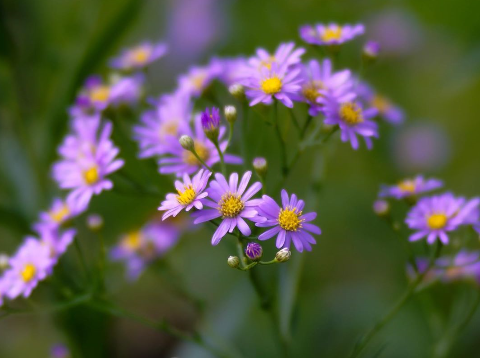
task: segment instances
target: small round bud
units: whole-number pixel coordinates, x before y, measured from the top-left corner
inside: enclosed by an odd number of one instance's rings
[[[380,50],[380,46],[378,42],[374,41],[369,41],[364,45],[362,54],[364,59],[372,62],[376,60],[379,54]]]
[[[257,243],[251,242],[253,243],[248,243],[245,252],[246,255],[250,260],[255,261],[259,260],[262,256],[263,252],[263,249],[261,245]]]
[[[385,216],[389,214],[390,210],[390,205],[387,200],[378,199],[380,200],[376,200],[373,205],[373,210],[377,216]]]
[[[104,224],[104,221],[102,216],[98,214],[89,214],[86,220],[87,226],[90,230],[95,231],[97,231],[102,229]]]
[[[264,177],[267,171],[268,167],[267,161],[265,158],[261,157],[256,157],[258,158],[254,158],[253,162],[253,166],[256,172],[260,177]]]
[[[228,265],[233,268],[237,268],[239,266],[240,262],[239,258],[236,256],[229,256],[228,260],[227,261]]]
[[[291,255],[291,251],[287,248],[284,248],[282,249],[276,253],[275,258],[276,261],[281,263],[289,260]]]
[[[0,270],[2,270],[6,269],[9,265],[9,256],[3,253],[1,253],[0,256]]]
[[[235,107],[231,105],[227,105],[229,106],[225,106],[224,110],[224,114],[226,119],[230,124],[234,124],[237,118],[237,111]]]
[[[190,136],[186,135],[182,135],[179,140],[179,141],[181,145],[185,150],[192,151],[194,150],[194,142],[192,138]]]
[[[229,87],[229,91],[236,99],[240,100],[244,100],[245,98],[245,89],[243,85],[238,84],[234,84]]]

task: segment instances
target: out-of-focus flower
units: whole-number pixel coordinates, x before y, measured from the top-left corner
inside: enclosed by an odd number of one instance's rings
[[[371,61],[372,61],[376,60],[379,54],[380,50],[380,45],[378,42],[370,40],[365,43],[362,54],[365,59]]]
[[[289,69],[286,67],[278,67],[274,62],[269,70],[267,67],[263,67],[259,70],[251,70],[248,76],[242,83],[248,88],[245,93],[250,99],[250,106],[253,106],[259,103],[270,104],[272,103],[274,98],[280,101],[287,107],[292,108],[293,104],[292,99],[301,89],[300,84],[303,80],[299,75],[301,70],[298,68]]]
[[[4,299],[8,290],[10,287],[10,283],[9,278],[4,275],[0,277],[0,307],[3,306]]]
[[[216,65],[220,70],[217,78],[227,86],[233,86],[237,84],[245,77],[245,73],[248,73],[250,70],[247,59],[240,57],[234,58],[216,58],[212,59],[212,63]]]
[[[132,105],[138,102],[143,93],[143,86],[145,81],[145,77],[142,73],[138,73],[130,76],[112,76],[111,80],[110,89],[110,101],[111,105],[115,106],[124,105]]]
[[[361,100],[362,99],[369,106],[374,108],[378,110],[378,115],[388,122],[395,125],[402,123],[404,121],[405,117],[404,113],[401,108],[392,103],[388,98],[382,95],[375,92],[372,87],[362,81],[358,87],[357,91]]]
[[[264,68],[271,70],[274,63],[278,68],[287,68],[293,65],[299,64],[301,60],[301,56],[305,53],[305,48],[299,48],[295,49],[295,44],[292,42],[280,44],[274,54],[270,54],[269,52],[262,48],[257,49],[256,55],[248,60],[248,64],[255,69],[260,70]]]
[[[263,253],[263,249],[261,245],[257,243],[253,242],[249,243],[248,243],[245,249],[245,255],[251,260],[256,261],[261,259]]]
[[[218,77],[222,70],[222,68],[220,64],[216,62],[212,61],[209,65],[201,67],[195,66],[189,69],[187,73],[179,77],[178,84],[178,90],[179,92],[187,94],[192,97],[198,97],[204,92],[214,79]]]
[[[292,240],[298,252],[304,252],[302,250],[311,251],[311,245],[317,242],[310,233],[321,235],[321,228],[308,222],[315,220],[317,214],[314,212],[303,214],[303,209],[305,204],[303,200],[299,200],[295,194],[292,194],[290,198],[286,190],[282,190],[281,194],[282,200],[282,208],[269,196],[263,195],[262,200],[257,209],[259,216],[265,218],[265,221],[258,222],[255,226],[264,227],[273,227],[260,235],[258,240],[267,240],[278,234],[275,247],[280,248],[290,248]]]
[[[71,357],[69,349],[63,344],[57,344],[51,347],[51,358],[69,358]]]
[[[253,159],[253,166],[255,170],[256,173],[262,178],[265,176],[268,168],[268,164],[266,159],[262,157],[258,157]]]
[[[161,219],[164,220],[171,216],[175,217],[180,211],[184,209],[188,211],[194,207],[200,210],[203,208],[202,199],[208,196],[208,193],[204,191],[209,179],[211,172],[201,169],[191,180],[188,174],[183,174],[183,183],[178,180],[175,183],[175,187],[178,193],[179,194],[167,194],[166,199],[157,210],[166,211]]]
[[[177,145],[178,137],[182,135],[190,132],[188,123],[190,119],[192,106],[188,95],[184,93],[177,92],[162,96],[156,105],[156,108],[143,113],[141,119],[141,123],[133,127],[134,139],[139,143],[140,151],[139,158],[145,158],[165,154],[171,146]]]
[[[163,43],[158,43],[144,42],[134,47],[123,50],[121,54],[117,57],[111,60],[110,64],[112,68],[124,70],[130,70],[135,69],[142,68],[164,56],[167,52],[167,45]]]
[[[389,201],[378,199],[380,200],[376,200],[373,205],[373,210],[375,214],[381,217],[387,216],[390,212],[390,204],[387,202]]]
[[[176,173],[177,176],[181,176],[185,173],[192,174],[202,168],[202,164],[198,160],[191,151],[184,149],[178,141],[170,147],[168,152],[170,156],[159,159],[160,173],[165,174]],[[195,132],[190,134],[194,142],[195,150],[199,157],[210,167],[221,160],[214,144],[209,141],[204,133],[200,118],[198,116],[195,121]],[[224,156],[225,163],[236,164],[242,164],[241,158],[226,153]],[[223,152],[227,145],[227,141],[222,139],[225,134],[225,128],[220,126],[219,135],[219,146]]]
[[[247,187],[253,172],[247,171],[242,178],[240,184],[238,184],[238,173],[232,173],[228,183],[222,174],[218,173],[215,174],[215,180],[211,181],[208,190],[209,197],[202,201],[204,205],[213,209],[205,209],[192,214],[195,218],[194,223],[197,224],[216,219],[221,217],[222,221],[213,236],[211,241],[212,245],[217,245],[220,241],[228,232],[232,233],[236,226],[244,236],[250,236],[251,230],[244,218],[254,221],[257,215],[256,206],[259,202],[259,199],[251,199],[262,187],[261,182],[255,182],[247,191]]]
[[[478,221],[478,207],[480,203],[480,199],[476,198],[469,200],[462,197],[456,197],[449,193],[423,198],[411,209],[405,221],[410,228],[417,231],[410,236],[410,241],[416,241],[426,237],[429,244],[433,244],[438,239],[444,244],[449,244],[449,238],[447,233],[455,230],[462,225],[471,225]]]
[[[82,208],[78,208],[73,205],[75,203],[59,198],[55,198],[52,203],[51,208],[47,211],[40,213],[39,217],[39,221],[33,225],[34,230],[40,234],[43,232],[57,229],[65,223],[74,217],[80,214]]]
[[[34,288],[51,273],[54,262],[51,256],[50,248],[35,238],[31,237],[27,237],[16,253],[10,259],[10,268],[4,274],[4,279],[9,282],[9,286],[6,292],[6,296],[13,299],[21,295],[26,298],[29,297]]]
[[[114,261],[124,261],[127,266],[127,276],[129,280],[137,280],[147,265],[167,252],[175,245],[179,237],[179,231],[177,227],[169,223],[158,222],[154,221],[147,224],[138,231],[133,231],[122,236],[120,243],[113,248],[110,253],[110,258]]]
[[[438,189],[443,186],[443,181],[436,179],[425,179],[420,175],[414,178],[402,180],[396,185],[392,186],[388,186],[382,185],[379,195],[379,197],[392,197],[396,199],[402,199],[408,197],[414,196]]]
[[[76,229],[69,229],[64,231],[57,229],[47,230],[42,232],[40,236],[40,242],[49,249],[50,255],[51,260],[52,258],[52,264],[56,264],[61,256],[65,253],[67,249],[73,241],[75,236],[77,232]]]
[[[108,190],[112,188],[114,184],[106,177],[124,165],[123,160],[115,159],[119,151],[114,145],[110,138],[112,130],[112,124],[107,122],[101,127],[100,116],[90,118],[78,118],[74,119],[74,133],[67,136],[58,152],[64,157],[53,165],[53,176],[62,189],[71,189],[67,199],[79,211],[83,210],[88,204],[93,194],[97,195],[104,190]]]
[[[215,144],[218,140],[219,131],[220,123],[220,112],[219,108],[213,107],[211,109],[207,109],[201,113],[201,122],[205,135]]]
[[[230,86],[229,89],[230,94],[236,98],[240,101],[244,101],[246,99],[245,94],[245,88],[243,85],[239,84],[234,84]]]
[[[9,264],[9,257],[8,255],[4,253],[0,253],[0,270],[3,270],[7,268]]]
[[[104,224],[104,220],[102,216],[98,214],[91,214],[89,215],[88,216],[86,222],[88,228],[93,231],[98,231],[102,229]]]
[[[472,252],[462,250],[452,259],[442,257],[436,261],[435,265],[441,280],[445,282],[450,282],[462,279],[472,278],[480,284],[480,254],[478,251]]]
[[[234,105],[228,105],[224,107],[224,114],[227,121],[228,122],[232,125],[236,122],[237,116],[237,111]]]
[[[327,25],[319,24],[313,26],[311,25],[307,25],[300,27],[300,38],[307,43],[317,45],[339,45],[351,40],[356,37],[363,34],[365,30],[363,24],[351,25],[343,25],[343,26],[333,23]]]

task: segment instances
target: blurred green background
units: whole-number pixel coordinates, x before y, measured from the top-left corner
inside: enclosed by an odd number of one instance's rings
[[[364,74],[366,79],[405,110],[407,121],[399,128],[384,125],[372,151],[353,151],[350,146],[333,140],[327,151],[316,148],[304,155],[285,188],[307,199],[307,209],[319,211],[317,222],[323,231],[312,253],[294,254],[290,263],[279,267],[262,267],[261,274],[269,289],[279,289],[284,304],[289,295],[276,285],[279,275],[286,286],[299,269],[303,269],[297,283],[297,302],[293,311],[292,346],[293,357],[347,357],[357,338],[390,306],[406,287],[405,252],[388,227],[370,211],[380,183],[393,183],[407,175],[422,173],[444,179],[448,189],[465,196],[478,195],[480,178],[478,101],[480,90],[480,3],[468,0],[351,1],[285,0],[179,0],[161,1],[121,0],[0,0],[0,251],[12,253],[29,230],[39,211],[46,208],[57,191],[50,177],[50,166],[56,157],[56,149],[67,129],[68,118],[66,110],[86,76],[93,73],[107,74],[107,60],[122,48],[146,39],[167,41],[172,51],[148,70],[148,94],[155,95],[173,90],[177,76],[194,63],[206,63],[211,56],[251,55],[258,46],[273,50],[281,41],[294,40],[299,44],[298,26],[314,22],[365,23],[368,35],[346,46],[336,67],[358,69],[360,48],[366,38],[379,40],[383,46],[383,57]],[[219,246],[211,247],[209,226],[186,235],[164,260],[170,269],[150,269],[135,284],[124,283],[121,265],[112,265],[108,278],[114,298],[128,308],[159,319],[165,317],[186,331],[196,326],[214,343],[238,357],[276,357],[278,352],[267,314],[262,312],[245,273],[229,269],[225,259],[234,252],[234,243],[225,238]],[[58,341],[70,344],[76,357],[209,357],[204,351],[132,322],[105,317],[81,307],[59,313],[11,316],[0,320],[0,358],[48,358],[50,346]],[[427,358],[444,327],[467,307],[474,294],[469,284],[438,285],[411,301],[368,349],[364,357]],[[121,233],[141,225],[154,213],[160,198],[126,197],[110,192],[94,199],[91,211],[104,215],[107,244],[113,245]],[[272,129],[258,122],[246,141],[271,163],[267,184],[272,188],[279,179],[278,149]],[[451,358],[479,357],[479,315],[455,344]],[[143,180],[138,167],[143,166],[165,191],[171,189],[171,180],[157,175],[150,165],[136,161],[133,143],[117,143],[130,171]],[[187,299],[179,298],[171,268],[185,279],[188,289],[206,301],[204,314],[198,312]],[[91,258],[96,254],[97,241],[83,228],[78,239]],[[47,282],[36,289],[32,299],[47,303],[53,298]],[[75,256],[69,251],[61,264],[64,270],[76,270]],[[310,176],[319,184],[310,189]],[[286,126],[289,122],[287,113],[281,112]],[[224,90],[225,105],[232,100]],[[273,255],[272,241],[266,253]],[[399,217],[406,211],[400,204]],[[309,50],[305,58],[317,55]],[[84,227],[84,216],[78,223]],[[287,142],[294,144],[294,135]]]

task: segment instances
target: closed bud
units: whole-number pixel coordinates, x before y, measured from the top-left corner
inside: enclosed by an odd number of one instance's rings
[[[262,178],[265,176],[268,168],[267,160],[265,158],[261,157],[256,157],[258,158],[254,158],[253,163],[252,163],[255,170],[258,175]]]
[[[378,42],[374,41],[369,41],[364,45],[362,55],[365,60],[372,62],[376,60],[379,54],[380,50],[380,46]]]
[[[207,137],[214,143],[218,141],[220,121],[220,112],[219,108],[213,107],[211,109],[207,108],[201,114],[201,122],[203,130]]]
[[[237,99],[241,101],[246,99],[245,94],[245,89],[243,85],[238,84],[234,84],[229,87],[229,92]]]
[[[386,200],[378,199],[380,200],[376,200],[373,205],[373,210],[375,213],[377,215],[381,217],[387,216],[390,212],[390,205]]]
[[[9,265],[9,256],[3,253],[1,253],[0,256],[0,270],[2,270],[6,269]]]
[[[289,260],[291,255],[291,251],[287,248],[284,248],[282,249],[276,253],[275,258],[276,261],[281,263]]]
[[[237,118],[237,112],[235,107],[231,105],[227,105],[229,106],[225,106],[224,110],[224,114],[227,121],[232,125],[234,124]]]
[[[245,252],[246,255],[250,260],[255,261],[259,260],[262,256],[263,252],[263,249],[261,245],[257,243],[251,242],[253,243],[248,243]]]
[[[229,256],[228,260],[227,261],[228,265],[233,268],[237,268],[239,266],[240,262],[239,258],[236,256]]]
[[[182,135],[179,140],[179,141],[181,145],[185,150],[192,151],[194,150],[194,142],[192,138],[190,136],[186,135]]]
[[[87,226],[90,230],[95,231],[101,230],[103,228],[104,222],[103,217],[98,214],[92,214],[87,217]]]

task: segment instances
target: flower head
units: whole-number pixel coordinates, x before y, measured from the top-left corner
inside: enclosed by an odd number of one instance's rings
[[[201,123],[205,134],[209,139],[215,143],[218,139],[220,123],[220,112],[219,108],[213,107],[210,109],[206,108],[201,114]]]
[[[394,125],[400,124],[405,120],[405,115],[402,109],[393,103],[386,97],[374,91],[372,87],[362,81],[359,85],[357,90],[360,98],[364,103],[371,107],[376,109],[379,116],[387,122]]]
[[[396,199],[402,199],[408,197],[417,196],[417,195],[441,188],[443,185],[443,181],[436,179],[424,179],[423,176],[418,176],[412,179],[407,179],[400,181],[397,185],[391,186],[382,186],[381,191],[380,189],[379,197],[392,197]]]
[[[236,226],[244,236],[250,236],[251,230],[244,218],[254,221],[257,215],[256,206],[260,201],[257,199],[251,199],[262,187],[261,182],[255,182],[248,190],[247,187],[253,172],[248,171],[243,176],[239,184],[238,181],[238,173],[231,173],[228,183],[222,174],[218,173],[215,174],[215,180],[211,181],[208,190],[208,197],[202,201],[204,205],[210,207],[211,209],[202,210],[193,214],[195,218],[194,223],[196,224],[220,218],[222,221],[212,237],[212,245],[217,245],[220,241],[228,232],[232,233]]]
[[[84,85],[76,99],[75,103],[69,110],[70,114],[75,117],[95,114],[107,108],[111,102],[111,87],[103,81],[101,77],[97,75],[92,75],[85,81]]]
[[[144,42],[134,47],[122,51],[122,52],[119,56],[111,60],[110,64],[112,68],[126,70],[130,70],[135,69],[142,68],[148,65],[162,57],[166,54],[168,49],[166,44],[162,43],[156,43]]]
[[[55,344],[51,349],[51,358],[69,358],[71,357],[69,349],[63,344]]]
[[[380,44],[376,41],[368,40],[365,44],[363,48],[363,55],[366,59],[370,60],[374,60],[378,57],[380,50]]]
[[[33,229],[40,234],[43,232],[57,229],[65,223],[74,217],[80,214],[83,208],[77,208],[74,204],[76,203],[70,201],[59,198],[55,198],[49,210],[44,212],[41,212],[39,216],[39,221],[33,225]]]
[[[317,215],[315,212],[303,213],[304,206],[305,204],[303,200],[298,200],[296,195],[292,194],[290,198],[284,189],[281,193],[282,201],[282,208],[270,197],[266,195],[262,196],[262,201],[258,206],[257,210],[259,216],[266,220],[257,223],[256,226],[263,227],[273,227],[260,235],[258,240],[267,240],[277,235],[276,248],[290,248],[292,240],[296,248],[300,253],[304,250],[311,251],[311,245],[317,242],[310,233],[320,235],[321,231],[319,227],[308,222],[315,220]]]
[[[301,57],[305,52],[305,48],[299,48],[295,49],[295,44],[292,42],[280,44],[276,51],[272,54],[262,48],[257,49],[256,55],[248,60],[248,64],[253,68],[257,70],[261,70],[265,68],[271,71],[273,63],[274,64],[281,68],[287,68],[290,66],[300,63]]]
[[[219,76],[222,70],[222,66],[218,62],[212,61],[209,65],[201,67],[196,66],[189,69],[189,71],[185,74],[180,76],[178,82],[178,92],[185,93],[192,97],[199,97],[209,86],[213,80]]]
[[[258,260],[262,257],[263,251],[263,249],[261,245],[257,243],[253,242],[249,243],[248,243],[245,249],[245,254],[249,259],[254,261]]]
[[[345,25],[343,26],[332,23],[327,25],[319,24],[313,26],[311,25],[307,25],[300,27],[300,37],[307,43],[317,45],[339,45],[351,40],[357,36],[362,35],[365,30],[363,24],[351,25]]]

